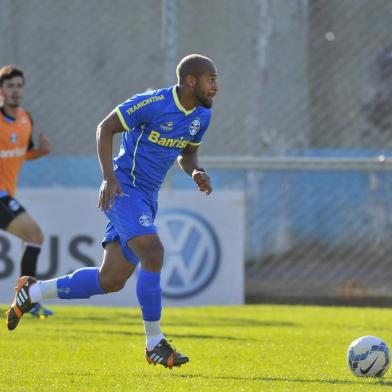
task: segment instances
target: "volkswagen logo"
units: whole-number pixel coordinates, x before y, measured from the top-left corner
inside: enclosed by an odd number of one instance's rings
[[[164,297],[176,299],[189,297],[198,293],[208,286],[214,278],[218,270],[220,259],[220,248],[218,239],[214,231],[205,219],[194,213],[189,211],[177,209],[170,209],[162,212],[156,222],[160,236],[165,247],[165,258],[161,278],[161,283],[162,293]]]

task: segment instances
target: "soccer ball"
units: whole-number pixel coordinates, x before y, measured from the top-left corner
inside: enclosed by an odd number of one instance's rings
[[[352,373],[356,376],[361,377],[381,377],[388,371],[390,364],[390,352],[388,346],[380,338],[372,336],[363,336],[353,341],[348,348],[347,353],[347,364]]]

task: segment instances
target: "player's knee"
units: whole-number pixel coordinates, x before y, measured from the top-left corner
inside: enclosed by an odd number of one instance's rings
[[[147,270],[154,271],[159,271],[162,269],[164,257],[164,249],[162,245],[159,245],[146,252],[141,259],[141,263],[143,268]]]
[[[103,289],[106,293],[111,293],[120,291],[125,285],[125,282],[119,280],[117,281],[107,281],[103,286],[101,282],[101,285]]]
[[[100,273],[100,284],[103,290],[107,293],[115,292],[119,291],[124,287],[127,280],[128,279],[124,279],[124,277],[114,274]]]
[[[26,234],[26,241],[30,243],[41,245],[43,244],[44,240],[44,236],[42,232],[42,231],[38,225],[33,225],[28,231]]]

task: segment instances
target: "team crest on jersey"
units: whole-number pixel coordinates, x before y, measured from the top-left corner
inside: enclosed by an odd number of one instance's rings
[[[150,216],[146,214],[142,214],[139,218],[139,222],[142,226],[146,227],[150,227],[152,224],[152,220]]]
[[[27,122],[27,118],[28,117],[24,116],[21,118],[21,123],[23,124],[27,124],[28,120]]]
[[[191,136],[195,136],[200,129],[201,124],[199,119],[194,119],[191,123],[189,127],[189,133]]]
[[[12,133],[10,137],[11,144],[12,143],[14,144],[17,143],[17,135],[16,133]]]

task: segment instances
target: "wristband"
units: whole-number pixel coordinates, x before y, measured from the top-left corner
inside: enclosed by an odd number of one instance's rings
[[[196,168],[198,169],[194,169],[191,175],[192,177],[193,179],[193,177],[197,172],[206,173],[204,169],[202,168]]]

